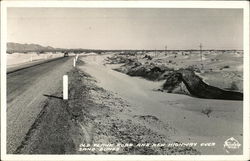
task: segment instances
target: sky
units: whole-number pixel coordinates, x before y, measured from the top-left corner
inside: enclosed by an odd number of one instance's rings
[[[82,8],[8,8],[7,13],[7,42],[26,43],[33,43],[48,46],[63,48],[105,49],[164,49],[166,45],[169,50],[174,49],[198,49],[201,42],[204,49],[243,49],[243,10],[239,9],[191,9],[165,8],[159,9],[142,8],[138,9],[134,8]]]

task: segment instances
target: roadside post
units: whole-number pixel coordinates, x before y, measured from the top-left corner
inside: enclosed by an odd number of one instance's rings
[[[78,59],[78,53],[76,56],[76,62]]]
[[[68,100],[68,75],[64,75],[63,78],[63,100]]]
[[[73,67],[75,67],[76,63],[76,58],[74,58],[73,61]]]

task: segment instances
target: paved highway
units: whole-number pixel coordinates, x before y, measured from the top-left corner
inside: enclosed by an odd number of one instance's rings
[[[50,95],[54,93],[58,90],[62,90],[62,76],[72,69],[72,57],[65,57],[60,59],[59,59],[38,65],[20,70],[12,73],[7,74],[7,153],[10,154],[14,153],[17,147],[20,146],[22,141],[26,135],[26,134],[36,119],[39,113],[42,109],[44,105],[44,101],[47,99],[45,95]]]

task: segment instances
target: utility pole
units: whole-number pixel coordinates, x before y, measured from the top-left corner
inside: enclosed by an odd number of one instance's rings
[[[165,47],[165,56],[167,53],[167,44]]]
[[[201,69],[203,69],[204,68],[202,60],[202,45],[201,42],[199,48],[200,46],[200,52],[201,64]]]

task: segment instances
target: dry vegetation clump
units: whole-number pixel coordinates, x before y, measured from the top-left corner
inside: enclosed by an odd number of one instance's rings
[[[203,108],[201,112],[206,115],[208,116],[206,117],[210,117],[210,112],[211,114],[212,110],[210,106],[205,106],[207,107]]]
[[[230,86],[229,90],[238,91],[239,89],[235,81],[234,80],[231,84],[231,88]]]
[[[147,55],[145,55],[144,58],[150,60],[154,59],[150,56],[148,55]]]
[[[239,92],[229,91],[224,90],[216,87],[211,86],[202,81],[202,79],[194,73],[195,72],[189,69],[182,69],[177,71],[176,72],[175,70],[173,74],[171,74],[164,84],[163,87],[169,91],[173,91],[175,88],[179,86],[182,81],[185,85],[188,91],[192,96],[200,98],[216,99],[243,100],[243,94]]]
[[[122,56],[113,56],[115,57],[108,58],[108,63],[113,64],[123,64],[118,68],[114,69],[114,70],[127,74],[131,76],[137,76],[142,77],[146,79],[155,81],[156,80],[163,80],[164,78],[163,74],[167,73],[165,72],[173,71],[173,69],[162,65],[157,65],[153,63],[146,62],[143,64],[140,62],[139,62],[137,58],[133,58],[129,57],[129,58]],[[146,55],[142,58],[148,59],[152,59],[152,57],[147,55]]]
[[[191,70],[196,72],[201,73],[200,67],[199,69],[196,65],[192,65],[190,66],[189,66],[185,69]]]
[[[127,57],[116,55],[115,56],[109,57],[108,56],[106,62],[107,60],[107,64],[118,64],[127,63],[133,60],[127,58]]]
[[[220,70],[226,69],[231,67],[228,65],[226,65],[220,68]]]
[[[181,78],[181,77],[180,73],[173,72],[166,75],[166,79],[164,80],[166,80],[163,85],[162,88],[169,93],[175,93],[182,94],[191,95],[190,93],[183,82]]]
[[[131,68],[130,69],[127,73],[128,75],[133,76],[139,76],[145,78],[149,80],[156,80],[163,79],[162,74],[166,72],[167,71],[171,71],[174,69],[170,69],[166,67],[150,65],[142,65],[138,66],[135,66]]]
[[[170,60],[166,57],[165,64],[161,56],[155,57],[154,55],[154,59],[150,53],[143,55],[114,55],[109,61],[113,63],[122,63],[124,64],[114,70],[133,76],[137,76],[142,77],[146,79],[154,81],[165,80],[165,82],[162,87],[163,91],[165,90],[170,93],[179,93],[189,95],[200,98],[217,99],[222,99],[243,100],[243,94],[239,92],[234,92],[239,90],[236,82],[232,82],[232,83],[227,90],[224,90],[218,86],[214,85],[214,86],[208,84],[204,82],[202,78],[195,73],[201,73],[198,75],[205,75],[205,77],[214,73],[214,69],[210,67],[202,72],[198,66],[189,62],[189,65],[186,67],[178,64],[177,57],[177,53],[173,52],[173,56],[176,61]],[[230,65],[224,65],[222,69],[231,69]]]

